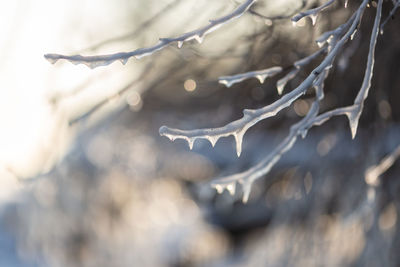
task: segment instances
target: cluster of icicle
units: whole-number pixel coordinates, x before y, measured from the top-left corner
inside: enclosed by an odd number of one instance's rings
[[[196,139],[207,139],[213,147],[220,138],[232,135],[236,142],[236,151],[239,158],[242,150],[242,139],[247,130],[260,121],[274,116],[283,109],[289,106],[310,88],[315,89],[315,98],[306,116],[291,127],[288,136],[266,157],[260,162],[246,171],[217,179],[211,182],[219,194],[226,190],[234,196],[238,183],[242,186],[243,196],[242,201],[247,203],[253,182],[257,179],[267,174],[270,170],[279,160],[283,154],[290,150],[300,135],[303,139],[311,127],[320,125],[335,116],[346,115],[349,121],[352,137],[355,137],[360,116],[371,85],[374,62],[374,55],[378,32],[384,32],[379,26],[381,19],[382,0],[378,0],[375,20],[371,35],[368,57],[363,82],[353,105],[338,108],[319,114],[319,105],[324,96],[324,83],[335,60],[346,42],[353,39],[361,20],[364,11],[369,4],[369,0],[362,0],[359,6],[350,18],[343,24],[336,28],[321,35],[316,41],[320,49],[313,54],[294,63],[292,69],[277,82],[277,92],[281,95],[286,84],[295,77],[301,68],[325,54],[318,66],[294,89],[276,101],[264,107],[257,109],[244,109],[242,118],[229,123],[222,127],[214,128],[190,130],[181,130],[162,126],[159,131],[160,135],[168,137],[170,140],[183,139],[187,141],[191,150]],[[68,56],[56,54],[46,54],[45,58],[53,63],[60,59],[65,59],[75,64],[84,64],[92,68],[109,64],[118,60],[125,64],[130,57],[140,58],[151,54],[164,48],[171,43],[176,42],[179,48],[186,42],[194,39],[201,43],[205,35],[215,30],[221,26],[241,16],[254,4],[256,0],[247,0],[226,16],[210,21],[208,25],[175,38],[161,38],[157,44],[151,47],[143,48],[128,52],[97,56]],[[257,78],[262,84],[266,78],[279,74],[283,71],[282,67],[277,66],[266,69],[248,72],[219,78],[219,82],[229,87],[246,79]],[[310,17],[314,26],[318,14],[333,4],[336,0],[329,0],[323,5],[300,13],[292,18],[294,24],[302,18]],[[399,0],[392,10],[391,15],[395,12],[399,5]],[[345,0],[345,8],[349,1]]]
[[[182,47],[184,42],[195,40],[201,43],[206,35],[214,31],[223,25],[230,22],[244,14],[257,0],[247,0],[232,12],[224,16],[217,19],[210,20],[209,24],[198,29],[185,33],[178,37],[162,38],[154,45],[149,47],[141,48],[128,52],[123,52],[106,55],[90,56],[75,55],[71,56],[56,54],[45,54],[44,56],[50,63],[55,64],[58,60],[63,59],[67,60],[74,64],[83,64],[93,69],[100,66],[105,66],[119,60],[124,66],[130,58],[134,57],[138,59],[151,55],[156,52],[165,48],[172,43],[177,43],[178,48]]]
[[[235,138],[237,155],[240,156],[242,149],[242,139],[247,130],[260,121],[273,116],[283,109],[289,106],[310,88],[315,89],[315,98],[307,115],[291,127],[289,134],[269,155],[256,165],[243,172],[219,178],[212,181],[212,186],[221,194],[225,189],[233,195],[237,187],[237,183],[241,185],[243,193],[242,201],[247,203],[252,185],[255,180],[267,174],[270,170],[280,159],[283,154],[290,150],[300,135],[303,139],[311,127],[320,125],[335,116],[344,115],[348,118],[353,139],[356,134],[360,115],[371,84],[374,62],[374,55],[381,16],[382,0],[378,1],[375,20],[370,40],[370,45],[363,82],[353,105],[334,109],[323,113],[319,113],[319,104],[324,97],[323,86],[336,57],[341,51],[345,43],[353,38],[361,21],[362,16],[370,0],[363,0],[358,8],[346,22],[335,29],[322,34],[316,41],[321,48],[313,54],[298,61],[293,64],[293,69],[277,82],[277,88],[278,94],[282,94],[285,85],[296,76],[300,69],[321,55],[326,54],[320,63],[297,88],[286,94],[276,101],[264,107],[257,109],[244,109],[242,118],[229,123],[223,127],[203,129],[187,130],[174,129],[164,126],[159,129],[160,135],[168,137],[170,140],[183,139],[187,141],[191,149],[196,139],[207,139],[213,147],[221,137],[226,137],[231,135]],[[267,69],[220,77],[219,82],[229,87],[246,79],[257,78],[262,84],[266,78],[279,74],[283,70],[279,65]],[[311,17],[314,25],[317,14],[335,1],[331,0],[319,7],[300,13],[291,20],[295,22],[305,17]]]

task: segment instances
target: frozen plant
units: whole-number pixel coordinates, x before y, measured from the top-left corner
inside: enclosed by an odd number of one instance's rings
[[[228,123],[222,127],[190,130],[183,130],[162,126],[159,130],[160,135],[167,137],[171,140],[182,139],[186,140],[191,150],[196,139],[207,139],[213,147],[220,138],[231,136],[235,139],[237,157],[241,154],[243,137],[248,129],[263,120],[274,116],[282,110],[290,106],[310,89],[315,90],[315,96],[310,109],[304,118],[292,126],[286,138],[277,146],[259,163],[245,171],[224,177],[216,178],[211,185],[221,194],[225,189],[233,195],[238,184],[242,186],[243,195],[242,202],[247,202],[254,181],[267,174],[286,152],[290,150],[299,136],[305,138],[309,129],[315,126],[319,126],[335,116],[345,115],[349,121],[352,138],[356,136],[359,120],[370,88],[373,74],[375,49],[379,33],[383,34],[383,28],[387,20],[381,23],[381,15],[383,0],[372,1],[362,0],[349,18],[341,25],[320,35],[316,40],[319,48],[315,53],[293,63],[293,67],[286,75],[279,79],[276,85],[279,96],[283,93],[286,84],[298,74],[299,70],[323,55],[323,59],[319,63],[297,87],[274,102],[259,109],[245,109],[241,118]],[[363,80],[357,95],[352,105],[337,108],[320,113],[320,103],[324,98],[324,84],[333,65],[337,64],[336,59],[342,54],[344,45],[353,39],[361,23],[364,12],[371,5],[376,8],[375,19],[371,31],[368,55],[365,65],[365,72]],[[53,64],[60,59],[64,59],[76,64],[84,64],[92,68],[107,65],[115,61],[121,61],[124,65],[130,57],[140,58],[151,55],[155,52],[165,48],[175,42],[179,48],[186,42],[194,39],[201,43],[206,35],[216,30],[223,25],[237,19],[246,12],[255,12],[250,9],[257,0],[246,0],[231,12],[221,18],[210,20],[208,24],[195,30],[183,34],[177,37],[162,38],[153,46],[142,48],[129,52],[122,52],[108,55],[90,56],[83,56],[79,55],[69,56],[57,54],[46,54],[45,58]],[[221,76],[218,82],[228,87],[247,79],[256,78],[262,83],[267,78],[278,74],[284,70],[280,65],[261,70],[255,70],[229,76]],[[317,22],[317,16],[321,16],[323,12],[338,1],[330,0],[317,7],[301,12],[293,16],[291,20],[295,26],[301,20],[309,16],[314,26]],[[388,17],[393,16],[400,4],[400,1],[393,1],[393,7]],[[343,8],[347,8],[348,1],[346,0]]]

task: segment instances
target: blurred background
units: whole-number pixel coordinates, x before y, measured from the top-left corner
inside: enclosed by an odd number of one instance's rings
[[[260,108],[278,99],[275,82],[291,69],[292,63],[316,51],[318,47],[314,41],[320,34],[345,22],[357,7],[358,1],[350,1],[347,10],[340,0],[318,16],[316,25],[306,18],[293,27],[290,18],[298,12],[325,3],[317,0],[259,1],[241,17],[207,36],[200,46],[196,41],[185,43],[181,49],[174,45],[141,60],[130,59],[125,66],[118,62],[92,70],[83,65],[74,65],[62,60],[53,65],[43,58],[44,53],[97,55],[132,50],[153,45],[161,37],[175,36],[207,24],[209,20],[225,15],[238,6],[239,2],[227,0],[89,1],[44,0],[40,1],[18,0],[0,3],[0,89],[0,263],[1,267],[64,266],[399,266],[400,226],[398,215],[400,204],[400,163],[395,161],[395,154],[383,161],[389,169],[380,176],[380,163],[400,145],[400,64],[400,21],[397,16],[388,22],[384,34],[378,37],[373,83],[361,119],[357,137],[352,141],[347,120],[341,116],[315,128],[278,162],[269,174],[254,183],[248,204],[241,203],[242,192],[217,194],[208,183],[216,177],[243,171],[259,162],[289,133],[290,126],[305,116],[314,97],[310,92],[273,118],[261,122],[245,134],[241,158],[236,158],[234,138],[222,138],[213,149],[208,141],[196,141],[191,152],[183,140],[171,142],[157,133],[161,125],[184,129],[216,127],[241,117],[243,108]],[[325,84],[325,98],[320,109],[324,111],[352,103],[362,83],[375,9],[372,4],[366,11],[354,40],[346,44]],[[228,88],[218,84],[218,77],[281,65],[286,71],[261,84],[254,78]],[[285,87],[284,94],[297,86],[320,61],[316,59]],[[383,18],[387,16],[393,6],[392,1],[384,1]]]

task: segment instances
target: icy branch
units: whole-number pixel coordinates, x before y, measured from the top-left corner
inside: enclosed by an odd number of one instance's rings
[[[362,109],[362,104],[367,95],[371,80],[374,61],[374,53],[381,15],[382,0],[379,0],[375,21],[371,36],[368,60],[363,82],[360,90],[353,105],[348,107],[338,108],[321,114],[317,116],[319,108],[319,102],[323,97],[323,81],[326,79],[329,69],[324,69],[322,73],[318,76],[314,83],[314,87],[316,91],[316,99],[313,103],[307,115],[299,122],[291,127],[289,135],[262,161],[246,171],[217,179],[212,182],[212,186],[220,193],[225,189],[236,187],[236,183],[240,183],[243,188],[243,202],[247,202],[250,192],[252,183],[260,177],[268,173],[271,169],[279,160],[284,153],[291,149],[300,134],[304,138],[311,127],[322,124],[334,116],[346,115],[349,119],[353,137],[356,131],[352,129],[357,126],[354,120],[358,121],[359,113]],[[349,38],[349,34],[352,34],[368,1],[364,0],[358,11],[356,18],[353,22],[352,26],[345,36],[337,43],[332,51],[339,46],[346,36]]]
[[[314,80],[325,70],[330,68],[337,54],[356,29],[362,14],[369,0],[364,0],[360,7],[356,12],[355,17],[350,19],[352,22],[350,29],[346,33],[333,47],[328,53],[319,66],[315,68],[299,86],[273,103],[262,108],[258,109],[245,109],[243,112],[243,117],[228,124],[222,127],[191,130],[181,130],[162,126],[159,131],[161,136],[165,136],[171,140],[179,139],[183,139],[187,141],[191,149],[196,139],[208,139],[213,146],[221,137],[234,136],[236,143],[236,151],[238,156],[240,156],[242,149],[242,140],[244,135],[247,130],[260,121],[273,116],[283,109],[289,106],[297,99],[307,91],[307,89],[314,85]]]
[[[317,115],[319,108],[319,101],[315,101],[311,107],[307,115],[299,122],[291,127],[289,135],[269,154],[266,158],[256,165],[244,172],[224,177],[218,179],[213,181],[211,185],[219,192],[221,192],[225,189],[232,188],[236,188],[236,183],[241,183],[243,190],[243,194],[242,201],[247,203],[251,188],[252,184],[255,180],[264,175],[268,173],[273,166],[277,163],[284,153],[291,149],[297,139],[298,135],[305,136],[309,127],[308,125],[310,120],[311,120]]]
[[[318,14],[324,9],[328,7],[336,1],[334,0],[330,0],[324,4],[320,6],[300,13],[296,15],[291,19],[294,24],[294,25],[300,20],[305,17],[310,17],[312,21],[312,25],[315,25]]]
[[[293,64],[298,69],[307,65],[312,61],[318,57],[320,55],[326,52],[327,51],[327,47],[325,47],[323,48],[318,50],[314,53],[304,58],[297,61]]]
[[[123,64],[126,64],[128,60],[132,57],[139,59],[143,57],[148,56],[166,47],[171,43],[177,43],[178,47],[182,47],[183,43],[194,39],[200,43],[206,35],[212,32],[221,26],[243,15],[257,0],[247,0],[232,12],[220,18],[214,20],[210,20],[208,25],[202,27],[174,38],[160,38],[158,43],[153,46],[145,48],[140,48],[130,52],[122,52],[108,55],[88,56],[77,55],[69,56],[58,54],[45,54],[44,57],[53,64],[57,62],[60,59],[64,59],[69,61],[74,64],[84,64],[91,68],[108,65],[115,61],[119,61]]]
[[[270,68],[238,74],[230,76],[223,76],[219,77],[219,83],[223,84],[228,88],[235,84],[247,79],[253,78],[257,78],[260,82],[260,83],[264,83],[265,79],[273,76],[279,73],[283,70],[281,66],[276,66]],[[293,64],[297,69],[290,72],[283,78],[278,81],[277,86],[279,94],[282,94],[283,88],[290,79],[294,78],[300,68],[308,64],[313,60],[323,53],[327,51],[327,47],[321,49],[309,56],[297,61]]]
[[[383,34],[384,32],[384,27],[391,17],[392,18],[393,18],[395,13],[400,6],[400,0],[398,0],[395,4],[393,8],[388,16],[382,23],[380,29],[380,33]]]
[[[269,68],[262,70],[252,71],[244,73],[234,75],[230,76],[222,76],[218,78],[219,83],[223,84],[228,88],[235,84],[247,79],[253,78],[257,78],[260,82],[260,83],[264,83],[265,79],[273,76],[281,72],[283,67],[277,66],[274,67]]]
[[[279,96],[283,93],[284,88],[289,81],[293,79],[297,75],[301,68],[307,65],[313,60],[323,53],[327,51],[327,47],[324,47],[316,52],[304,58],[297,61],[293,64],[295,68],[286,74],[285,76],[278,80],[276,85]]]
[[[361,88],[355,100],[354,104],[357,108],[355,112],[349,118],[352,135],[352,138],[354,138],[356,134],[358,123],[364,104],[364,102],[368,95],[369,90],[371,86],[371,82],[373,74],[373,70],[375,57],[375,51],[378,33],[379,33],[379,26],[381,18],[382,0],[379,0],[377,8],[376,15],[370,41],[367,64],[363,81]]]
[[[380,163],[376,165],[374,165],[368,168],[365,173],[365,179],[366,183],[370,185],[375,186],[379,184],[379,182],[378,178],[390,168],[400,156],[400,144],[394,151],[382,159]]]

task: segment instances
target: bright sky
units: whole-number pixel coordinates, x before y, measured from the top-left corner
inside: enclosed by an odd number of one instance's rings
[[[79,113],[82,103],[96,100],[111,93],[103,88],[111,84],[118,89],[121,83],[121,76],[126,75],[126,71],[112,71],[121,68],[120,64],[112,64],[108,69],[102,68],[91,70],[82,65],[76,66],[62,62],[52,65],[44,59],[43,54],[55,52],[70,53],[91,44],[91,39],[95,43],[106,38],[109,33],[108,29],[118,24],[121,33],[115,30],[112,34],[120,34],[127,31],[127,14],[121,14],[121,7],[113,1],[92,1],[44,0],[38,1],[22,0],[0,1],[0,127],[0,199],[11,192],[10,186],[17,183],[6,169],[12,169],[18,176],[25,177],[34,175],[50,166],[65,152],[72,135],[71,130],[67,128],[67,118],[74,114]],[[48,103],[49,96],[62,92],[67,92],[84,83],[89,78],[95,78],[105,73],[120,73],[116,75],[107,75],[101,85],[94,86],[83,98],[69,101],[55,109]],[[92,12],[94,2],[96,3],[96,12]]]

